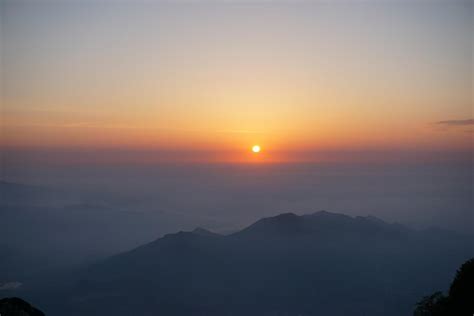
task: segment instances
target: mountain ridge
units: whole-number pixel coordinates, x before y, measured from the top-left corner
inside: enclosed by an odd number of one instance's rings
[[[291,316],[323,314],[337,316],[347,315],[350,305],[352,315],[375,315],[396,316],[409,313],[417,299],[437,288],[442,288],[451,279],[453,270],[474,253],[471,239],[457,237],[447,233],[440,238],[424,231],[419,232],[371,217],[354,217],[326,212],[317,212],[312,214],[300,215],[285,213],[261,219],[231,235],[220,235],[201,228],[191,231],[168,234],[149,243],[98,262],[81,271],[71,288],[58,294],[64,302],[62,309],[47,311],[51,315],[126,315],[132,314],[149,315],[149,311],[158,311],[166,315],[287,315]],[[349,301],[341,307],[337,300],[342,297]],[[439,276],[435,281],[432,277],[433,273]],[[52,306],[44,302],[43,306]]]

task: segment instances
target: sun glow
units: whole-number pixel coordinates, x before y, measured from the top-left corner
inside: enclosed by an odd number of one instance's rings
[[[252,148],[252,152],[255,153],[259,153],[261,151],[261,147],[258,145],[254,145]]]

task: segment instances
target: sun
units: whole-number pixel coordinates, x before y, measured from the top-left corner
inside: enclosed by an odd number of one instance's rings
[[[258,145],[254,145],[252,148],[252,152],[255,153],[259,153],[261,151],[261,147]]]

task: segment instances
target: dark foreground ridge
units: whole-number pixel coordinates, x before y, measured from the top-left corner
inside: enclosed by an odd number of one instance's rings
[[[373,217],[353,217],[323,211],[301,216],[289,213],[262,219],[242,230],[227,236],[216,234],[200,228],[193,231],[170,234],[132,250],[109,258],[74,273],[74,279],[64,282],[67,286],[35,297],[49,316],[71,315],[140,315],[253,315],[266,316],[289,315],[374,316],[383,315],[388,316],[411,315],[418,299],[439,289],[447,288],[456,268],[474,254],[471,236],[431,230],[416,231],[398,224],[391,224]]]
[[[15,297],[7,298],[0,299],[0,315],[5,316],[45,316],[45,314],[36,308],[32,306],[27,302],[19,298]]]

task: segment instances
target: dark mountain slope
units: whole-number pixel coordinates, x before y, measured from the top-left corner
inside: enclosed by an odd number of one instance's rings
[[[123,315],[364,315],[408,315],[419,296],[448,285],[453,270],[473,253],[471,238],[446,233],[440,238],[429,231],[412,231],[400,225],[386,223],[372,217],[353,217],[325,212],[319,212],[309,215],[299,216],[290,213],[263,219],[241,231],[228,236],[223,236],[200,230],[171,234],[128,252],[109,258],[83,271],[74,287],[63,292],[65,305],[47,310],[50,315],[102,315],[106,314]]]

